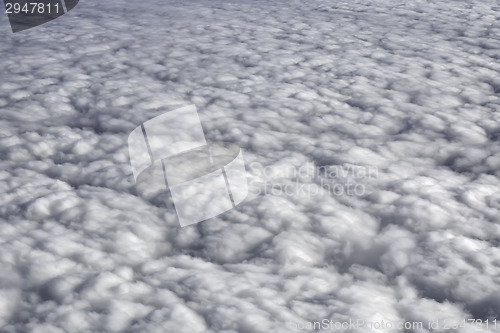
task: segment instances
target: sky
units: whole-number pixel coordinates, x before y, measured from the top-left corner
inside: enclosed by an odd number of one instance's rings
[[[42,26],[12,34],[5,14],[0,15],[0,309],[0,333],[123,332],[127,333],[402,332],[438,332],[456,326],[455,332],[500,332],[500,283],[500,7],[497,1],[401,0],[233,1],[213,0],[164,1],[82,0],[71,12]],[[144,122],[169,111],[195,104],[207,142],[228,142],[241,148],[247,172],[249,193],[245,201],[222,215],[181,228],[175,211],[158,197],[143,197],[136,187],[129,157],[127,136]]]

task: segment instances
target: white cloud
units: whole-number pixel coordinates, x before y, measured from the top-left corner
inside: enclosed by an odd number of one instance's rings
[[[498,318],[499,309],[500,123],[498,22],[500,11],[494,1],[379,1],[253,2],[209,1],[182,2],[153,0],[140,2],[86,0],[68,14],[45,25],[13,35],[7,30],[0,37],[0,227],[0,332],[16,332],[299,332],[298,324],[326,319],[338,322],[361,319],[367,322],[427,322],[471,318]],[[166,208],[161,196],[146,200],[137,194],[129,162],[127,136],[136,126],[169,110],[195,103],[208,141],[229,141],[243,148],[253,199],[218,217],[180,230],[174,210]],[[466,326],[459,332],[495,332],[494,328]],[[362,193],[347,195],[348,183],[361,185]],[[378,171],[367,175],[351,173],[355,166]],[[314,173],[329,167],[344,174]],[[303,168],[311,168],[314,174],[296,175]],[[374,332],[364,327],[357,332]]]

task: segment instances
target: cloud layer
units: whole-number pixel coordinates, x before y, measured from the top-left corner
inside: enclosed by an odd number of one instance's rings
[[[70,13],[46,25],[18,34],[9,33],[5,16],[0,23],[6,32],[0,36],[0,194],[0,332],[81,332],[225,332],[301,332],[308,323],[326,319],[336,323],[360,320],[366,323],[424,323],[416,332],[426,332],[430,322],[456,324],[465,319],[497,319],[500,312],[500,19],[500,8],[495,1],[249,1],[84,1]],[[208,142],[232,142],[243,149],[253,196],[236,209],[199,224],[179,229],[175,212],[156,201],[138,196],[129,162],[127,136],[136,126],[171,109],[192,104],[197,106]],[[465,324],[457,332],[496,332],[499,328]],[[336,332],[384,332],[389,331],[366,326]]]

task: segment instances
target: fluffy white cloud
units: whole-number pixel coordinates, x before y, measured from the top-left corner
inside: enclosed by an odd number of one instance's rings
[[[424,333],[430,322],[451,323],[471,318],[500,320],[500,249],[500,62],[500,8],[495,1],[286,1],[103,1],[85,0],[70,13],[43,26],[16,34],[9,33],[5,16],[0,21],[5,33],[0,36],[0,245],[0,332],[17,332],[173,332],[299,332],[309,324],[327,319],[335,323],[362,320],[366,326],[335,331],[386,332],[374,323],[422,323]],[[227,141],[243,147],[252,197],[235,209],[202,223],[179,229],[175,211],[167,208],[160,197],[147,200],[137,194],[128,158],[127,135],[138,125],[171,109],[196,103],[208,142]],[[464,326],[459,332],[495,332],[500,328]]]

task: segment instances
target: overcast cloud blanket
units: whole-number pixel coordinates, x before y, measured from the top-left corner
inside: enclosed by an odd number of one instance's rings
[[[64,17],[23,33],[10,34],[6,15],[1,16],[0,55],[0,332],[46,333],[79,332],[195,333],[200,332],[299,332],[315,321],[330,320],[333,324],[359,320],[367,322],[363,327],[339,328],[337,332],[388,332],[367,323],[424,323],[413,332],[428,332],[430,322],[455,323],[465,319],[500,319],[500,5],[497,1],[360,1],[164,1],[86,0]],[[175,212],[137,195],[128,158],[127,136],[137,125],[169,110],[189,104],[197,105],[207,140],[232,142],[243,149],[252,193],[245,203],[219,217],[180,229]],[[468,324],[458,329],[461,333],[500,331],[500,322],[496,328]]]

